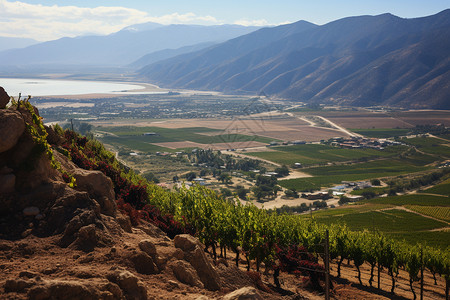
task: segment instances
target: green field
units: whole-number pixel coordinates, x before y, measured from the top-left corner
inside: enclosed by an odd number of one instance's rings
[[[285,180],[280,180],[279,184],[284,187],[290,189],[294,188],[299,191],[314,189],[318,189],[321,187],[326,187],[346,181],[355,181],[375,178],[379,178],[422,171],[430,168],[428,167],[415,165],[407,161],[399,159],[387,159],[383,160],[378,160],[364,163],[360,163],[348,165],[328,166],[304,169],[303,172],[313,175],[313,177],[291,179]]]
[[[386,233],[386,235],[397,240],[403,240],[408,243],[414,245],[418,243],[442,249],[443,250],[448,250],[450,245],[450,231],[421,231],[419,232],[414,232],[392,233]]]
[[[393,208],[396,203],[392,204],[382,204],[371,202],[346,205],[340,208],[317,211],[313,212],[313,216],[318,222],[326,224],[340,224],[344,223],[348,225],[351,230],[361,230],[378,231],[396,239],[403,240],[413,245],[420,243],[444,249],[450,246],[450,231],[429,231],[448,227],[448,223],[428,218],[415,213]],[[309,218],[309,214],[300,215],[304,218]],[[420,206],[427,209],[430,206]],[[449,207],[443,208],[448,209]]]
[[[447,223],[420,216],[420,215],[402,210],[394,209],[389,210],[350,213],[339,216],[318,217],[316,221],[327,224],[338,223],[346,223],[351,230],[362,230],[367,229],[373,231],[389,232],[393,233],[430,230],[439,228],[446,227]]]
[[[425,193],[437,194],[442,195],[450,196],[450,179],[449,179],[444,182],[431,188],[424,190]]]
[[[398,155],[406,149],[404,146],[399,146],[389,147],[383,151],[372,149],[343,149],[327,145],[319,144],[307,144],[303,145],[298,145],[278,147],[272,147],[276,151],[258,152],[250,152],[245,154],[254,156],[275,162],[281,164],[285,164],[289,165],[298,162],[304,165],[323,164],[330,162],[352,161],[360,159],[371,159],[379,157],[390,157]]]
[[[108,134],[100,138],[102,142],[116,146],[124,146],[130,149],[148,153],[159,151],[175,152],[175,150],[154,145],[154,143],[177,142],[189,141],[207,145],[211,144],[222,143],[242,142],[249,141],[256,141],[264,143],[270,143],[274,139],[263,137],[238,134],[220,134],[224,131],[208,128],[200,127],[173,129],[154,127],[138,127],[124,126],[122,127],[98,127],[95,131],[102,133],[107,132]],[[200,133],[211,133],[212,131],[218,135],[204,135]],[[154,133],[151,135],[143,135],[146,133]]]
[[[444,158],[450,158],[450,147],[444,144],[449,144],[449,142],[441,139],[426,137],[415,137],[417,138],[403,139],[401,140],[408,144],[416,146],[418,150],[431,154],[438,155]]]
[[[378,138],[386,138],[402,136],[407,135],[410,130],[410,129],[387,128],[377,128],[375,129],[352,129],[350,130],[354,132],[363,135],[367,137]]]
[[[438,196],[423,194],[409,194],[411,195],[396,196],[381,198],[379,198],[368,200],[369,203],[380,204],[388,204],[401,206],[402,205],[410,205],[433,206],[450,206],[450,198],[446,196]]]
[[[448,206],[444,207],[440,206],[430,206],[410,205],[406,205],[405,207],[416,212],[435,218],[448,222],[450,222],[450,207]]]

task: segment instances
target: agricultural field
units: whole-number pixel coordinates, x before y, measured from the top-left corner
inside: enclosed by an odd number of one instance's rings
[[[442,183],[430,188],[423,191],[425,193],[436,194],[450,196],[450,178]]]
[[[377,128],[373,129],[351,129],[351,131],[362,135],[366,137],[377,138],[381,138],[379,139],[386,138],[404,136],[408,134],[410,131],[409,129],[399,128]]]
[[[445,207],[439,206],[432,206],[412,205],[406,205],[405,207],[411,210],[419,213],[425,215],[448,222],[450,222],[450,208],[449,206]]]
[[[157,127],[143,127],[122,126],[118,127],[97,127],[96,132],[102,134],[98,137],[102,142],[116,146],[123,146],[133,150],[148,153],[159,151],[175,152],[179,149],[194,148],[211,148],[216,144],[220,144],[222,149],[226,149],[233,145],[238,144],[257,143],[257,145],[265,145],[273,141],[273,139],[257,136],[253,136],[241,134],[224,134],[221,130],[202,127],[197,127],[176,129]]]
[[[383,204],[387,204],[399,206],[408,205],[434,206],[450,206],[450,198],[446,196],[442,196],[425,194],[408,194],[410,195],[395,196],[378,198],[370,200],[370,203]]]
[[[321,110],[323,111],[296,113],[298,115],[305,114],[318,115],[324,117],[333,122],[345,128],[363,129],[392,128],[400,128],[405,129],[415,126],[407,122],[406,122],[399,118],[393,117],[389,112],[376,112],[364,110],[355,110],[339,111]]]
[[[394,176],[422,171],[430,169],[430,167],[414,164],[417,162],[402,159],[387,158],[389,159],[383,159],[360,163],[308,168],[303,169],[302,171],[313,176],[314,177],[279,180],[279,184],[284,187],[290,189],[295,189],[299,191],[314,189],[319,189],[322,187],[329,187],[334,184],[338,184],[344,181],[354,181],[392,176]]]
[[[343,206],[339,208],[313,212],[312,216],[320,223],[329,224],[347,224],[351,230],[360,231],[366,229],[370,231],[378,231],[400,240],[404,240],[409,243],[414,245],[420,243],[444,249],[450,246],[450,230],[446,230],[449,226],[448,219],[448,215],[450,208],[450,202],[445,202],[444,199],[437,199],[432,196],[421,195],[417,197],[405,196],[390,197],[384,198],[384,201],[378,201],[380,198]],[[305,214],[302,218],[309,218],[309,215]],[[408,203],[416,203],[414,206]],[[445,217],[437,218],[442,215]]]
[[[444,159],[450,159],[450,141],[445,140],[436,138],[426,137],[417,137],[415,138],[402,139],[402,141],[408,144],[415,146],[419,151],[424,152],[428,154],[440,156]]]
[[[406,147],[402,146],[392,146],[382,151],[373,149],[344,149],[322,144],[307,144],[303,145],[297,145],[278,147],[271,147],[272,151],[262,152],[248,152],[245,154],[265,159],[281,164],[285,164],[290,165],[298,162],[304,165],[323,164],[331,162],[353,161],[360,159],[371,159],[381,157],[391,157],[399,154],[406,150]]]

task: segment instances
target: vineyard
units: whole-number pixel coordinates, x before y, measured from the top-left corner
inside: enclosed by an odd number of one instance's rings
[[[450,207],[427,206],[412,205],[408,206],[405,206],[409,209],[414,211],[431,217],[449,222],[450,220]]]
[[[296,247],[302,245],[303,249],[315,257],[307,266],[314,271],[323,268],[318,262],[325,261],[323,244],[327,230],[329,234],[329,258],[337,262],[339,278],[342,262],[347,259],[352,260],[358,271],[358,276],[361,285],[360,268],[365,262],[371,266],[371,277],[368,283],[371,287],[375,281],[375,272],[387,273],[392,282],[391,293],[395,293],[396,279],[399,269],[406,270],[409,274],[411,290],[415,297],[414,282],[420,280],[420,269],[425,269],[434,276],[438,275],[444,278],[446,283],[442,293],[448,294],[450,281],[450,252],[419,245],[412,247],[407,244],[388,238],[381,233],[372,233],[367,231],[353,232],[345,225],[325,224],[293,215],[280,215],[249,205],[243,205],[238,201],[226,201],[212,190],[199,186],[170,191],[147,182],[130,171],[126,173],[114,156],[107,152],[100,143],[80,136],[73,132],[56,130],[65,137],[66,142],[58,148],[60,152],[70,157],[74,163],[83,168],[100,170],[110,177],[114,183],[118,207],[129,216],[134,226],[143,220],[154,223],[171,237],[183,232],[194,234],[206,245],[206,250],[215,258],[219,255],[215,252],[220,248],[220,254],[226,257],[228,251],[234,252],[235,262],[239,264],[241,254],[245,259],[249,271],[253,264],[259,272],[262,264],[273,270],[275,284],[278,272],[287,270],[283,266],[283,257],[293,258],[287,253],[299,251]],[[433,224],[421,224],[427,229]],[[390,211],[391,215],[400,213]]]

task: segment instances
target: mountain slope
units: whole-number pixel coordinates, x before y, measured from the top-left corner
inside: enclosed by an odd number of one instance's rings
[[[156,62],[174,57],[183,54],[187,53],[201,50],[211,46],[215,44],[214,42],[207,42],[203,43],[197,44],[183,47],[175,49],[167,49],[161,50],[147,54],[143,56],[129,65],[130,67],[135,68],[140,68],[143,66],[151,64]]]
[[[25,65],[32,64],[36,65],[57,64],[72,65],[70,64],[120,66],[130,63],[151,52],[166,49],[174,49],[195,44],[209,42],[221,42],[254,31],[257,27],[248,27],[233,25],[203,26],[195,25],[172,25],[164,26],[157,24],[150,24],[134,27],[130,27],[108,36],[90,36],[71,38],[63,38],[53,41],[45,42],[22,49],[11,51],[4,51],[0,53],[0,65]]]
[[[445,50],[450,40],[450,9],[436,15],[417,19],[404,19],[388,14],[345,18],[320,26],[312,26],[304,30],[293,30],[298,23],[260,30],[202,51],[156,63],[143,68],[139,73],[156,83],[172,87],[238,92],[256,93],[262,91],[273,96],[304,101],[311,101],[365,106],[379,104],[419,107],[449,108],[450,104],[446,103],[447,88],[446,84],[449,54]],[[278,36],[274,33],[283,29],[286,34]],[[253,44],[254,47],[240,49],[247,44]],[[429,63],[424,67],[423,58]],[[423,101],[423,97],[427,97],[427,101]]]
[[[38,43],[38,41],[32,39],[24,38],[3,37],[0,37],[0,51],[8,50],[10,49],[21,48],[29,46]]]

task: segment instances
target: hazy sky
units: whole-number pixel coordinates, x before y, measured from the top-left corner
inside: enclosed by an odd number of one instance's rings
[[[375,15],[388,12],[401,17],[410,18],[434,14],[450,7],[450,0],[316,0],[279,0],[275,1],[259,0],[131,0],[124,1],[120,0],[30,0],[14,1],[0,0],[0,36],[23,37],[33,38],[43,41],[68,36],[72,37],[89,34],[107,34],[117,31],[126,26],[133,24],[147,22],[156,22],[164,24],[182,23],[187,24],[220,24],[263,25],[274,25],[293,22],[300,20],[306,20],[320,25],[343,17],[359,15]]]

